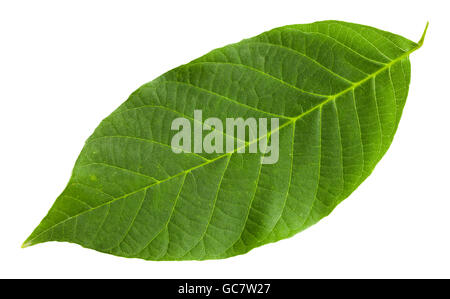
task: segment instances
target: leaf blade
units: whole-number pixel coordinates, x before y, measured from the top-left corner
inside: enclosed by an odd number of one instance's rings
[[[311,225],[327,215],[367,177],[389,147],[398,124],[409,86],[409,55],[423,44],[423,39],[417,44],[396,35],[366,26],[333,21],[286,26],[211,52],[188,64],[175,69],[138,89],[128,100],[104,121],[89,139],[75,166],[71,181],[43,221],[23,245],[30,245],[52,240],[74,242],[86,247],[121,256],[160,260],[224,258],[249,251],[255,247],[289,237]],[[196,108],[202,108],[206,117],[278,117],[283,119],[279,130],[282,147],[281,163],[272,166],[256,163],[260,157],[255,155],[229,153],[220,155],[182,155],[177,157],[162,149],[170,146],[167,124],[177,113],[191,119]],[[246,186],[233,187],[233,176],[246,181]],[[141,129],[148,124],[162,131],[148,132]],[[142,156],[143,152],[154,157],[151,161]],[[238,171],[244,164],[249,170],[243,173]],[[80,201],[84,207],[74,205]],[[117,145],[111,139],[119,139]]]

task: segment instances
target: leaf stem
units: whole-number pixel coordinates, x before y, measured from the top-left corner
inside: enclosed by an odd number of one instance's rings
[[[427,23],[421,38],[418,43],[419,47],[421,47],[423,45],[427,31],[429,26],[429,22],[427,22]]]

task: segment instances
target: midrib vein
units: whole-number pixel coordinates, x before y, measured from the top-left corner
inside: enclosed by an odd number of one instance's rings
[[[226,153],[215,158],[183,171],[172,176],[141,188],[116,198],[108,202],[103,203],[100,205],[84,211],[63,220],[55,224],[33,237],[25,241],[22,247],[25,247],[33,245],[32,241],[36,239],[43,234],[49,231],[55,227],[64,223],[72,219],[100,208],[106,205],[110,205],[114,202],[128,197],[139,192],[146,190],[151,187],[165,182],[184,174],[186,174],[196,169],[212,163],[218,160],[231,155],[235,153],[239,150],[248,146],[264,138],[269,138],[272,134],[293,123],[326,104],[355,89],[384,71],[388,69],[393,65],[417,50],[422,46],[425,33],[422,38],[416,46],[385,65],[373,73],[362,80],[355,83],[349,87],[334,95],[330,96],[324,101],[308,110],[295,117],[288,117],[289,120],[274,130],[250,142],[247,142],[244,146],[238,147],[232,152]]]

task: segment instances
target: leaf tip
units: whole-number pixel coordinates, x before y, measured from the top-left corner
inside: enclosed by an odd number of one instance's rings
[[[25,240],[21,246],[21,248],[24,248],[29,247],[33,245],[35,245],[28,239],[26,240]]]
[[[429,21],[427,21],[427,23],[421,38],[418,43],[419,47],[423,45],[425,38],[429,25]]]

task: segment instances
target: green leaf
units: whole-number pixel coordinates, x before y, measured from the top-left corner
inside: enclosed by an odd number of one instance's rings
[[[285,26],[213,51],[187,64],[172,70],[136,90],[127,101],[103,121],[87,141],[76,163],[69,183],[40,224],[24,243],[24,247],[48,241],[72,242],[103,252],[125,257],[133,257],[151,260],[197,260],[225,258],[245,253],[256,247],[290,237],[315,223],[327,215],[365,180],[391,144],[406,101],[410,79],[410,54],[422,46],[424,37],[416,43],[397,35],[366,26],[336,21],[326,21],[309,24]],[[279,161],[274,164],[261,164],[261,153],[174,153],[170,147],[174,133],[170,126],[173,120],[182,116],[194,123],[194,110],[202,110],[203,118],[216,117],[225,122],[226,118],[279,118],[280,126],[268,132],[267,137],[279,132]],[[246,139],[245,148],[260,139]]]

